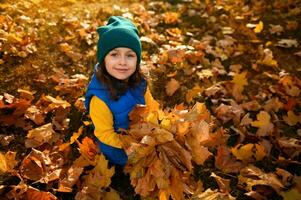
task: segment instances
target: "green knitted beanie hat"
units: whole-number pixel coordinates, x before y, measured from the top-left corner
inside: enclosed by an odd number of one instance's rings
[[[133,23],[129,20],[120,16],[113,16],[109,18],[107,25],[99,27],[97,31],[99,35],[99,38],[97,46],[97,58],[99,63],[102,63],[106,55],[113,49],[119,47],[126,47],[132,49],[136,53],[137,57],[137,62],[139,65],[141,58],[141,43],[139,39],[138,30]]]

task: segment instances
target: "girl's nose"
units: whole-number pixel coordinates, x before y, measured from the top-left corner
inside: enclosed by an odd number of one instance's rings
[[[120,64],[125,65],[126,63],[126,56],[125,55],[121,55],[119,60]]]

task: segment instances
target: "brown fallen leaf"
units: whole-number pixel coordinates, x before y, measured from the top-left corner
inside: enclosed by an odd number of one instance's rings
[[[51,122],[40,127],[33,129],[29,131],[26,137],[25,144],[26,148],[30,148],[35,147],[33,148],[40,146],[45,143],[49,142],[54,135],[55,131],[52,129],[52,125]]]
[[[240,184],[246,184],[246,187],[245,187],[248,191],[252,191],[252,187],[255,185],[265,185],[270,186],[277,191],[279,191],[284,188],[284,186],[274,173],[265,173],[260,169],[259,168],[254,166],[255,165],[250,165],[246,167],[242,169],[241,168],[240,175],[238,178]]]
[[[57,191],[62,192],[72,192],[73,190],[73,188],[72,188],[77,181],[78,181],[79,177],[82,173],[83,172],[83,168],[81,167],[72,166],[68,169],[67,173],[64,178],[59,181],[59,189],[58,187]]]
[[[231,151],[225,146],[219,146],[217,150],[217,154],[215,157],[216,159],[215,166],[219,169],[227,173],[239,173],[243,166],[243,164],[235,159],[231,154]]]
[[[37,181],[41,179],[46,176],[47,172],[46,162],[47,163],[51,163],[51,161],[49,157],[42,152],[35,149],[32,149],[32,150],[23,160],[20,167],[20,172],[21,176],[25,178],[30,180]]]
[[[172,78],[166,85],[165,87],[166,91],[166,93],[168,96],[172,96],[176,91],[177,90],[180,88],[180,84],[176,79]]]
[[[230,180],[228,179],[223,178],[217,175],[213,172],[212,172],[210,176],[210,177],[214,177],[218,184],[219,188],[220,191],[227,194],[230,194],[231,190],[230,185]]]
[[[28,187],[26,194],[27,198],[27,199],[36,200],[57,200],[57,199],[52,193],[48,192],[40,191],[37,189],[32,187]]]

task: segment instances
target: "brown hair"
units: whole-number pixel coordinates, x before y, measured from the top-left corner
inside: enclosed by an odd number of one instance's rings
[[[95,74],[97,79],[108,87],[110,95],[113,100],[117,100],[121,97],[120,96],[126,93],[127,89],[132,88],[139,85],[140,84],[142,80],[146,80],[140,69],[140,65],[138,64],[137,64],[135,72],[129,77],[128,81],[120,80],[115,78],[108,73],[106,69],[104,61],[102,63],[97,66]]]

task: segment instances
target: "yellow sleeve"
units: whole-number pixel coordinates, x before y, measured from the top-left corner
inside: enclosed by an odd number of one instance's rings
[[[146,91],[144,96],[146,105],[149,109],[149,111],[158,111],[159,109],[159,104],[153,97],[150,91],[149,87],[147,87]]]
[[[93,96],[90,102],[90,115],[93,123],[95,127],[94,133],[97,138],[103,143],[117,148],[122,148],[122,142],[120,141],[119,134],[118,134],[114,131],[113,122],[113,116],[109,108],[108,107],[102,100],[95,96]]]

